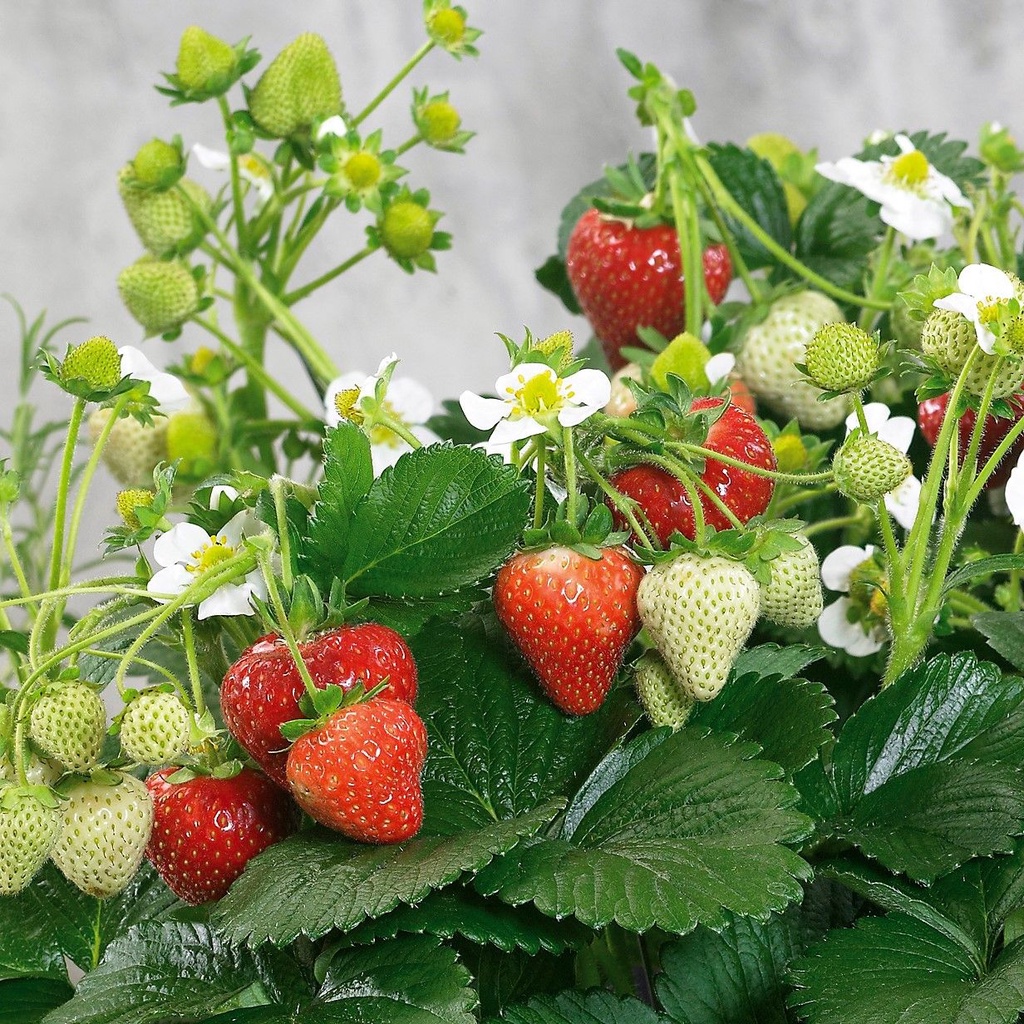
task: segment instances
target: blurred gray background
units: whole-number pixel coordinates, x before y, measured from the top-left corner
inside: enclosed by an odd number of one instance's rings
[[[495,331],[518,336],[526,324],[540,335],[569,325],[582,339],[587,329],[533,282],[533,269],[553,251],[559,211],[579,186],[649,142],[625,94],[630,83],[613,52],[620,45],[657,64],[697,95],[696,131],[702,139],[741,142],[756,131],[779,130],[830,160],[849,153],[874,129],[942,128],[973,143],[982,122],[996,118],[1024,136],[1024,10],[1018,0],[627,0],[466,0],[471,24],[483,29],[480,58],[458,62],[439,51],[415,70],[410,84],[450,89],[466,128],[479,132],[462,157],[416,149],[403,159],[412,185],[429,187],[455,247],[438,257],[439,273],[408,276],[378,254],[297,309],[343,369],[370,369],[392,348],[403,357],[404,371],[425,381],[439,398],[488,388],[507,364]],[[180,33],[193,22],[232,42],[249,34],[265,63],[302,30],[324,34],[335,55],[349,106],[360,108],[423,41],[420,0],[205,0],[93,0],[69,3],[0,1],[0,290],[16,297],[30,315],[46,307],[53,317],[85,315],[90,326],[68,331],[67,342],[104,332],[121,344],[140,342],[141,331],[119,304],[114,277],[141,252],[116,194],[115,173],[153,135],[216,146],[222,142],[214,106],[172,108],[153,88],[161,70],[173,71]],[[360,225],[328,226],[309,262],[311,276],[356,250],[362,236]],[[402,87],[381,110],[386,140],[395,145],[407,138],[410,87]],[[0,307],[0,347],[13,358],[16,338],[14,315]],[[206,339],[193,327],[175,344],[190,352]],[[159,363],[164,342],[150,340],[145,349]],[[273,357],[276,372],[292,374],[289,360]],[[217,188],[217,177],[195,168],[195,176]],[[13,385],[9,375],[0,375],[0,395]]]

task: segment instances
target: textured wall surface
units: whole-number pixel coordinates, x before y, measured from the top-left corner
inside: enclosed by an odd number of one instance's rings
[[[518,335],[525,324],[543,333],[565,326],[586,330],[533,282],[532,271],[553,249],[558,212],[575,190],[629,150],[644,149],[648,134],[636,125],[614,48],[621,45],[655,62],[698,95],[695,129],[703,139],[743,141],[752,131],[779,130],[831,160],[852,151],[872,129],[941,128],[973,141],[983,120],[998,119],[1024,135],[1024,8],[1015,0],[699,0],[467,0],[471,23],[484,29],[481,59],[460,62],[436,52],[413,73],[412,84],[449,88],[467,127],[479,132],[463,158],[416,151],[406,159],[413,183],[430,187],[455,247],[439,257],[440,274],[408,277],[380,256],[368,261],[299,309],[342,367],[371,369],[392,348],[403,356],[405,371],[425,380],[439,396],[490,387],[505,358],[494,331]],[[219,0],[85,0],[63,3],[0,1],[0,290],[16,297],[31,314],[46,306],[54,316],[81,315],[120,343],[137,342],[141,331],[122,309],[114,285],[116,273],[138,256],[138,246],[113,186],[116,170],[147,138],[181,133],[187,142],[218,143],[213,107],[172,109],[152,88],[160,70],[172,70],[181,30],[194,22],[232,41],[248,34],[268,59],[302,30],[324,34],[337,57],[348,102],[358,108],[422,42],[419,0]],[[362,233],[348,224],[326,231],[311,265],[323,269],[355,249]],[[383,109],[393,145],[407,137],[408,90],[403,88]],[[0,309],[0,347],[13,354],[14,317]],[[187,351],[201,343],[201,333],[191,328],[179,343]],[[160,341],[150,341],[147,349],[160,361]],[[82,340],[85,329],[75,328],[65,340]]]

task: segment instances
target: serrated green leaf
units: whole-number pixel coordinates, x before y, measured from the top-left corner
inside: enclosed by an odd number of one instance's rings
[[[62,1004],[72,996],[73,990],[68,982],[49,978],[33,978],[0,982],[0,1024],[39,1024],[49,1012]]]
[[[598,712],[579,718],[563,714],[545,698],[520,657],[511,651],[503,632],[492,619],[487,630],[479,618],[469,617],[461,623],[446,623],[444,630],[428,628],[411,641],[420,676],[418,709],[427,726],[430,752],[423,775],[425,810],[424,834],[444,834],[478,827],[528,811],[549,798],[570,795],[633,720],[626,717],[620,693],[613,693]]]
[[[491,1019],[488,1024],[584,1024],[663,1024],[666,1019],[648,1006],[631,997],[619,997],[608,992],[595,991],[589,992],[567,991],[554,996],[541,996],[531,1000],[525,1005],[508,1007],[500,1019]]]
[[[432,445],[407,454],[380,476],[355,511],[346,545],[326,568],[346,580],[350,593],[362,596],[429,597],[471,586],[498,567],[511,551],[525,524],[529,498],[527,482],[515,469],[475,448]]]
[[[867,702],[847,721],[832,753],[831,779],[839,816],[834,830],[893,871],[903,872],[920,881],[931,881],[972,857],[1010,850],[1012,837],[1024,831],[1024,794],[1019,767],[1024,757],[1024,684],[1020,678],[1001,675],[996,666],[978,661],[971,653],[951,656],[942,655],[912,669]]]
[[[855,928],[832,933],[792,967],[798,988],[790,1000],[794,1010],[813,1024],[1013,1024],[1024,1007],[1024,943],[1018,942],[1006,949],[987,967],[970,956],[962,946],[919,921],[899,912],[880,918],[863,918]]]
[[[659,1000],[669,1019],[680,1024],[788,1024],[785,1003],[788,987],[785,977],[788,964],[800,951],[798,932],[789,917],[774,916],[764,923],[732,916],[719,932],[702,927],[665,947],[661,953],[663,972],[656,977],[656,990]]]
[[[346,936],[346,943],[365,944],[406,933],[428,934],[447,939],[459,936],[477,945],[491,945],[505,953],[517,949],[533,954],[543,951],[559,954],[592,940],[593,933],[572,921],[557,922],[529,907],[512,908],[495,900],[486,899],[467,887],[452,886],[433,893],[416,906],[403,906],[382,917],[366,922]]]
[[[782,647],[773,643],[767,643],[746,649],[740,653],[733,665],[733,674],[736,678],[753,673],[761,677],[776,676],[787,678],[796,676],[809,665],[821,659],[826,653],[823,648],[799,644],[792,644]]]
[[[1007,613],[1001,612],[992,612],[975,615],[972,619],[973,624],[987,639],[990,646],[1007,660],[1012,665],[1019,670],[1024,670],[1024,612]]]
[[[0,631],[0,647],[12,651],[23,654],[28,654],[28,649],[29,639],[26,633],[14,630],[5,629]]]
[[[776,173],[769,162],[751,151],[737,146],[711,144],[708,151],[708,160],[718,177],[741,207],[781,246],[788,250],[791,244],[791,228],[784,191]],[[742,225],[730,221],[730,226],[742,256],[750,269],[773,265],[774,257]]]
[[[207,925],[178,922],[146,922],[130,929],[112,941],[98,967],[81,978],[73,998],[46,1016],[46,1024],[153,1024],[176,1020],[203,1020],[224,1004],[226,1000],[248,987],[258,978],[252,954],[243,948],[231,945]]]
[[[1002,554],[979,559],[968,563],[955,571],[948,576],[943,585],[943,592],[947,593],[979,577],[986,576],[999,572],[1006,572],[1024,568],[1024,554]]]
[[[798,679],[748,674],[730,680],[716,700],[696,705],[689,722],[692,726],[707,728],[716,733],[728,732],[758,744],[762,749],[762,757],[778,763],[791,775],[813,761],[819,748],[833,737],[828,725],[837,719],[831,696],[821,683]]]
[[[62,953],[63,947],[58,926],[37,877],[29,887],[16,896],[0,897],[0,980],[30,976],[66,979],[67,975]],[[56,870],[51,868],[48,873],[57,874]]]
[[[809,267],[838,285],[850,289],[857,289],[861,286],[869,255],[875,248],[884,226],[873,209],[874,204],[853,188],[829,181],[810,199],[796,227],[795,240],[795,254]]]
[[[625,771],[599,766],[594,775],[606,777],[609,787],[599,794],[585,786],[588,808],[580,817],[566,817],[566,828],[555,838],[530,840],[477,876],[477,889],[517,905],[531,900],[544,913],[560,918],[569,914],[593,928],[613,922],[638,933],[654,926],[682,934],[701,923],[720,928],[726,911],[763,918],[803,895],[798,879],[809,875],[808,865],[782,844],[806,837],[810,821],[792,809],[798,793],[779,779],[778,767],[752,758],[755,748],[683,728],[653,744],[647,735],[633,742],[647,752],[636,761],[627,750],[610,755]]]
[[[283,946],[303,934],[317,939],[333,928],[350,929],[366,918],[381,916],[401,904],[416,904],[431,892],[458,879],[465,872],[477,871],[498,854],[513,848],[523,836],[531,835],[548,823],[561,807],[560,801],[553,801],[522,816],[451,836],[418,838],[398,846],[370,847],[344,841],[337,834],[318,829],[301,833],[271,847],[252,862],[214,911],[214,917],[231,938],[257,945],[267,941]]]

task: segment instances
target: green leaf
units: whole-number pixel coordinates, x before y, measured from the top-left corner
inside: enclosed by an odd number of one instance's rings
[[[795,253],[808,267],[840,286],[850,289],[859,289],[867,267],[867,259],[877,244],[883,225],[874,210],[878,208],[854,188],[829,181],[810,199],[796,227]]]
[[[523,836],[531,835],[547,824],[560,808],[561,801],[553,801],[521,816],[448,837],[422,837],[397,846],[367,846],[344,841],[337,834],[316,828],[274,845],[254,860],[214,910],[214,917],[231,938],[257,945],[267,941],[283,946],[304,933],[315,940],[334,928],[350,929],[366,918],[381,916],[403,903],[413,905],[438,888],[457,880],[463,873],[477,871],[498,854],[513,848]]]
[[[46,1024],[154,1024],[177,1020],[202,1020],[257,979],[253,957],[246,949],[228,944],[218,933],[204,924],[146,922],[130,929],[111,942],[99,966],[81,978],[73,998],[46,1017]]]
[[[762,677],[777,676],[788,678],[796,676],[807,666],[821,659],[826,653],[823,648],[797,644],[793,644],[782,647],[773,643],[767,643],[746,649],[740,653],[733,665],[733,675],[738,678],[752,673]]]
[[[529,498],[527,482],[511,467],[477,449],[435,444],[407,454],[380,476],[355,511],[346,545],[336,546],[333,557],[320,571],[334,572],[346,580],[351,594],[396,597],[429,597],[473,585],[500,565],[513,548],[525,524]]]
[[[791,227],[783,188],[771,164],[751,151],[731,144],[723,145],[711,144],[709,148],[708,160],[718,177],[741,207],[781,246],[788,250],[791,244]],[[742,255],[750,269],[773,265],[776,260],[748,231],[736,222],[730,221],[729,225]]]
[[[57,923],[37,877],[29,887],[16,896],[0,898],[0,980],[28,976],[37,976],[66,980],[67,974],[63,958],[63,947]],[[47,873],[57,874],[56,869],[48,868]]]
[[[748,674],[730,680],[717,699],[697,705],[689,721],[691,726],[707,728],[716,733],[729,732],[760,745],[763,757],[779,764],[791,775],[813,761],[819,748],[833,737],[828,725],[837,718],[831,697],[821,683],[798,679]]]
[[[49,978],[33,978],[0,982],[0,1024],[39,1024],[48,1013],[69,999],[74,993],[68,982]]]
[[[644,1004],[631,997],[622,998],[608,992],[596,991],[585,993],[574,991],[567,991],[555,996],[543,996],[530,1000],[526,1005],[509,1007],[500,1019],[493,1019],[489,1024],[602,1024],[662,1024],[666,1019]]]
[[[411,641],[421,680],[418,709],[428,728],[430,754],[424,771],[425,833],[445,834],[485,826],[497,818],[508,818],[528,811],[549,798],[570,795],[633,720],[626,719],[619,693],[611,695],[599,712],[580,718],[564,715],[545,698],[520,657],[510,650],[503,632],[492,619],[488,630],[479,618],[469,617],[461,623],[446,623],[444,630],[428,628]]]
[[[585,944],[593,938],[593,933],[572,921],[556,922],[530,907],[513,908],[494,900],[485,899],[468,887],[453,886],[433,893],[416,906],[402,906],[382,917],[367,922],[346,936],[346,942],[364,944],[405,933],[428,934],[447,939],[459,936],[477,945],[489,944],[504,952],[518,949],[534,955],[542,950],[558,954]]]
[[[663,972],[656,977],[656,993],[669,1019],[680,1024],[788,1024],[784,1001],[788,990],[785,974],[788,964],[800,951],[797,932],[789,918],[776,916],[763,923],[746,918],[731,918],[719,933],[703,927],[665,947],[661,953]]]
[[[806,863],[781,844],[806,837],[809,819],[791,809],[798,797],[772,763],[753,759],[754,748],[684,728],[668,736],[664,730],[642,735],[627,747],[614,751],[593,775],[602,781],[582,786],[578,803],[570,806],[560,835],[528,841],[477,876],[477,889],[516,905],[532,900],[542,912],[558,918],[571,914],[594,929],[614,921],[628,930],[640,932],[655,926],[683,934],[700,923],[721,928],[727,911],[763,918],[803,895],[798,880],[810,874]]]
[[[951,656],[942,655],[910,670],[866,703],[846,722],[832,754],[831,781],[839,819],[833,823],[836,834],[851,841],[893,871],[906,873],[917,880],[929,882],[973,857],[1011,850],[1011,837],[1024,831],[1024,790],[1018,765],[1024,760],[1024,682],[1018,677],[1002,676],[995,665],[980,662],[969,652]]]
[[[950,574],[946,579],[943,585],[944,594],[958,588],[971,581],[980,577],[1024,568],[1024,554],[1002,554],[984,558],[970,562]],[[977,618],[991,617],[1000,613],[987,613]]]
[[[1024,612],[1007,613],[1001,612],[990,612],[973,616],[972,621],[978,630],[987,638],[989,645],[1018,670],[1024,670]]]
[[[23,654],[28,654],[28,634],[14,630],[5,629],[0,631],[0,647],[12,651]]]
[[[1005,949],[987,968],[959,944],[918,920],[901,913],[893,913],[883,918],[863,918],[854,929],[833,932],[792,967],[799,990],[790,999],[794,1010],[814,1024],[1013,1024],[1024,1007],[1024,943],[1018,942]]]
[[[564,259],[558,256],[552,255],[542,265],[535,270],[535,278],[540,285],[557,296],[569,312],[575,315],[582,315],[582,310],[576,297],[569,279]]]

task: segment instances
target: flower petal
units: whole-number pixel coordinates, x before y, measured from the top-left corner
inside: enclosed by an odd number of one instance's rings
[[[546,427],[530,417],[521,416],[514,418],[501,420],[495,427],[489,439],[492,444],[501,445],[508,442],[519,441],[545,432]]]
[[[842,545],[830,552],[821,563],[821,577],[826,588],[833,591],[845,592],[849,590],[851,574],[857,567],[870,558],[875,549],[872,545],[861,547],[853,545]]]
[[[470,424],[479,429],[488,430],[492,428],[503,419],[511,414],[513,407],[510,403],[497,398],[486,398],[465,390],[460,396],[459,401],[463,412]]]
[[[866,633],[859,622],[850,622],[847,616],[851,603],[849,598],[840,598],[823,610],[818,619],[818,629],[820,637],[830,646],[844,650],[852,656],[861,657],[872,654],[881,649],[884,644],[871,634]]]
[[[205,530],[193,523],[184,522],[176,525],[156,539],[153,550],[154,558],[161,566],[166,567],[179,563],[185,563],[191,560],[192,553],[210,544],[210,536]]]
[[[890,515],[905,529],[909,530],[915,522],[919,509],[922,485],[920,480],[911,474],[896,489],[884,496],[884,504]]]
[[[229,616],[254,614],[254,610],[250,602],[252,587],[248,584],[241,584],[225,583],[198,605],[197,619],[202,620],[217,615]]]
[[[208,147],[196,142],[192,147],[192,153],[201,166],[208,169],[221,172],[226,171],[230,166],[230,156],[225,152]]]
[[[705,363],[704,371],[711,385],[716,385],[723,381],[733,372],[736,362],[735,356],[729,352],[722,352],[713,356]]]
[[[1019,460],[1017,464],[1012,470],[1005,486],[1004,499],[1010,513],[1013,522],[1019,527],[1024,528],[1024,465]]]
[[[387,400],[400,418],[408,424],[422,424],[433,415],[435,404],[433,394],[417,380],[407,377],[394,377],[391,381],[387,391]]]
[[[317,132],[318,141],[328,135],[333,135],[339,137],[344,137],[348,131],[347,125],[341,115],[333,115],[322,122]]]
[[[155,600],[164,603],[170,598],[162,597],[156,597],[155,595],[177,595],[186,589],[194,580],[194,576],[182,563],[176,563],[157,571],[147,583],[147,591],[154,595]]]
[[[597,369],[583,369],[562,380],[559,392],[575,404],[603,408],[611,397],[611,383],[607,375]]]
[[[904,416],[895,416],[887,419],[877,430],[879,438],[887,442],[905,454],[909,451],[916,428],[916,423],[912,418]]]
[[[966,294],[977,300],[1012,298],[1015,294],[1013,281],[1003,270],[987,264],[978,263],[965,266],[958,276],[958,286],[961,292]]]
[[[150,384],[149,394],[164,413],[178,411],[191,405],[191,398],[181,381],[177,377],[159,370],[139,349],[132,346],[123,346],[118,351],[121,357],[121,373]]]

